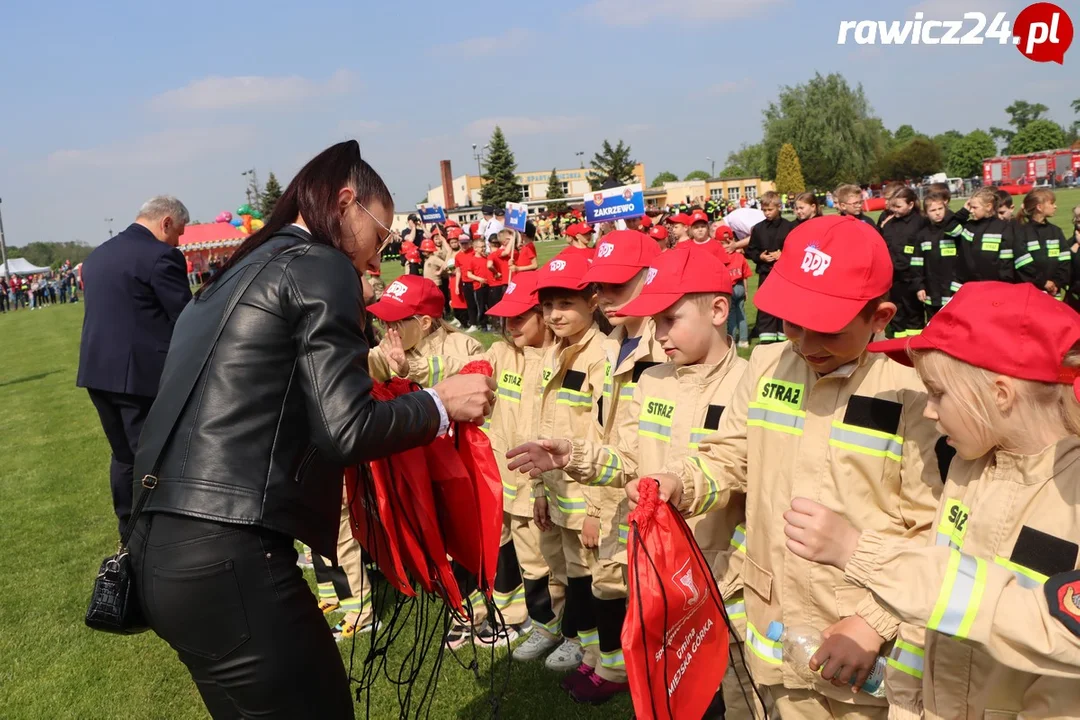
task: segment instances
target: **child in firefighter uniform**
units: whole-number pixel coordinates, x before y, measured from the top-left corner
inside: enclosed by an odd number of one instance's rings
[[[426,387],[431,387],[447,377],[437,362],[438,358],[447,356],[462,357],[477,355],[483,352],[483,346],[471,336],[454,330],[442,319],[444,298],[437,284],[423,277],[404,275],[388,285],[379,301],[367,307],[368,312],[383,322],[400,337],[400,344],[410,358],[421,359],[430,365]],[[368,355],[369,373],[375,382],[385,382],[393,377],[393,367],[387,356],[387,347],[382,343],[377,347],[370,348]]]
[[[505,624],[500,628],[491,623],[478,591],[471,598],[474,613],[472,626],[453,625],[445,640],[452,649],[470,641],[490,644],[496,636],[502,643],[504,635],[511,642],[525,632],[527,618],[532,624],[526,640],[514,649],[514,660],[539,659],[561,642],[560,630],[566,583],[565,563],[551,570],[541,554],[539,532],[532,521],[533,505],[530,482],[508,469],[501,459],[506,450],[527,436],[521,431],[522,419],[535,415],[545,350],[551,343],[551,334],[544,324],[536,291],[537,272],[515,273],[501,301],[487,311],[489,316],[506,319],[506,341],[495,341],[487,352],[471,356],[409,356],[401,349],[398,335],[392,330],[388,332],[389,358],[397,374],[427,387],[434,372],[446,377],[459,373],[467,363],[481,359],[491,364],[497,384],[497,402],[482,428],[487,433],[500,466],[504,505],[504,523],[493,597]]]
[[[690,515],[725,507],[745,493],[746,525],[742,571],[750,671],[755,682],[768,688],[780,716],[787,718],[886,718],[886,700],[859,693],[833,676],[839,666],[846,681],[854,670],[864,680],[887,643],[895,638],[899,621],[866,590],[846,586],[842,574],[792,556],[787,549],[782,515],[794,495],[807,495],[843,512],[859,526],[897,539],[929,536],[942,483],[936,449],[940,438],[933,423],[923,418],[927,395],[916,374],[865,350],[872,337],[885,329],[896,310],[885,298],[894,279],[888,248],[876,230],[851,217],[830,216],[808,220],[790,233],[770,280],[758,291],[757,304],[782,318],[788,342],[758,348],[721,419],[719,430],[703,439],[676,475],[659,475],[660,495]],[[829,658],[823,676],[784,660],[781,643],[765,635],[772,622],[782,626],[810,625],[826,636],[818,653]],[[637,481],[626,488],[632,500],[637,498]]]
[[[748,363],[737,356],[726,330],[732,285],[724,264],[707,248],[685,242],[654,260],[641,294],[618,311],[623,316],[653,318],[657,342],[671,361],[645,370],[624,402],[628,409],[602,446],[575,438],[534,443],[510,451],[521,458],[510,465],[533,473],[552,467],[564,468],[573,479],[586,484],[622,487],[630,480],[679,465],[697,446],[698,441],[718,428],[720,419]],[[738,570],[740,557],[728,562],[743,541],[743,503],[734,501],[727,507],[691,523],[695,536],[721,586],[732,622],[739,635],[742,599]],[[751,717],[735,674],[737,662],[729,666],[730,681],[725,679],[725,698],[728,718]],[[745,675],[746,696],[754,696]]]
[[[929,543],[906,541],[867,528],[861,533],[840,516],[805,498],[794,499],[788,517],[793,553],[843,569],[850,588],[866,588],[905,623],[888,662],[887,687],[893,718],[1074,718],[1080,716],[1080,406],[1080,315],[1032,286],[987,282],[966,284],[919,337],[871,345],[904,365],[915,365],[931,396],[926,413],[943,428],[956,451]]]

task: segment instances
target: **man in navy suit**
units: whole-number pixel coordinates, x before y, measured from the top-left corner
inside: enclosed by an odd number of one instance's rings
[[[112,450],[110,473],[114,509],[119,521],[119,530],[122,535],[132,510],[134,458],[142,427],[157,391],[176,320],[191,298],[184,257],[177,248],[190,214],[178,199],[159,195],[145,202],[133,224],[95,249],[82,265],[85,311],[77,385],[87,389]]]

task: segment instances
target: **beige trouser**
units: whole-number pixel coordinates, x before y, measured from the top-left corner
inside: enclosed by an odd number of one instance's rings
[[[561,573],[554,572],[549,566],[541,547],[543,533],[537,527],[531,517],[524,517],[504,513],[504,532],[508,531],[515,548],[523,579],[527,592],[532,582],[547,580],[547,589],[550,605],[554,618],[545,622],[536,617],[531,617],[533,624],[552,636],[559,636],[566,594],[566,576],[564,563]]]
[[[827,720],[833,718],[842,718],[846,720],[887,720],[889,708],[841,703],[811,690],[799,689],[789,689],[780,685],[768,687],[775,704],[775,708],[782,720]]]
[[[372,585],[363,563],[361,547],[352,534],[350,518],[350,509],[346,498],[343,494],[343,501],[340,515],[337,551],[338,566],[344,571],[351,595],[341,599],[332,582],[322,582],[318,584],[319,601],[339,603],[342,611],[360,613],[358,626],[363,627],[371,623],[373,617],[372,596]],[[331,566],[330,560],[323,558],[324,564]]]
[[[761,686],[755,694],[753,681],[746,665],[747,650],[744,644],[746,629],[746,617],[742,591],[740,590],[725,600],[725,607],[734,632],[729,635],[729,661],[727,670],[723,678],[721,687],[726,708],[724,720],[761,720],[766,716],[758,692],[764,700],[770,716],[773,714],[773,705],[767,688]]]
[[[523,624],[528,616],[525,600],[525,589],[523,583],[519,582],[516,587],[500,589],[505,580],[497,575],[492,597],[495,605],[501,613],[502,622],[507,625]],[[513,540],[513,520],[526,520],[512,516],[504,511],[500,542],[500,558],[497,572],[519,573],[522,563],[518,543]],[[473,624],[478,627],[489,615],[480,590],[475,590],[470,597],[473,613]],[[504,567],[507,550],[512,550],[517,556],[517,568]]]

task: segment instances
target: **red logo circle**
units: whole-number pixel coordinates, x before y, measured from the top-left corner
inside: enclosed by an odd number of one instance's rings
[[[1017,17],[1013,29],[1014,43],[1022,55],[1035,62],[1053,62],[1063,64],[1064,55],[1072,43],[1074,32],[1072,21],[1066,12],[1053,3],[1039,2],[1026,7]]]

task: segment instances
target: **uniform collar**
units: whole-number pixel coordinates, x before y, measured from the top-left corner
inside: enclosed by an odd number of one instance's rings
[[[600,333],[598,325],[594,322],[578,342],[568,346],[563,347],[555,346],[556,349],[554,355],[560,367],[568,363],[595,337]]]
[[[612,375],[618,375],[631,369],[638,360],[654,356],[655,336],[655,324],[651,317],[646,317],[642,324],[638,345],[622,363],[618,365],[618,359],[622,343],[628,337],[624,326],[616,326],[605,340],[604,347],[606,356],[612,367]]]
[[[726,374],[733,364],[737,355],[736,342],[728,335],[729,347],[728,351],[720,363],[710,364],[701,364],[681,366],[675,369],[675,376],[681,381],[688,381],[703,385],[711,381],[718,375]]]
[[[1024,485],[1037,485],[1062,474],[1080,459],[1080,437],[1070,435],[1051,445],[1034,455],[1026,455],[1000,450],[994,451],[991,460],[991,466],[1002,472],[1009,473],[1008,481]]]

